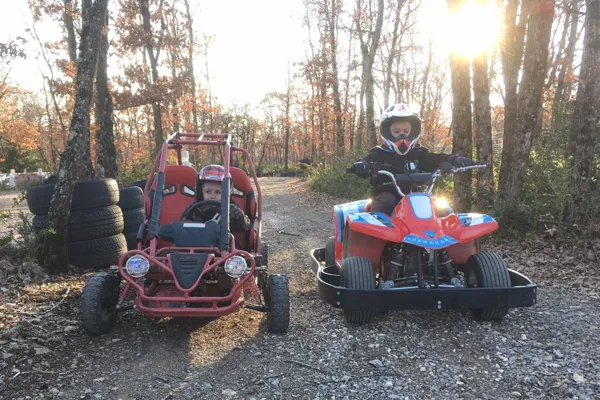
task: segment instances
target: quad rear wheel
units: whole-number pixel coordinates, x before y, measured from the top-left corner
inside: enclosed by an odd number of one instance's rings
[[[326,267],[330,266],[335,265],[335,236],[334,238],[333,236],[328,238],[326,245],[325,252],[325,257]]]
[[[350,289],[359,289],[374,290],[376,287],[376,279],[374,270],[369,259],[365,257],[350,257],[343,260],[341,272],[341,281],[343,286]],[[348,322],[361,324],[370,322],[374,314],[373,310],[359,310],[343,308],[345,317]]]
[[[469,287],[490,288],[511,288],[511,283],[510,276],[506,265],[503,259],[495,253],[481,252],[471,256],[468,261],[466,270],[467,276],[467,283]],[[482,321],[500,321],[507,315],[509,308],[485,308],[483,309],[472,309],[475,318]]]

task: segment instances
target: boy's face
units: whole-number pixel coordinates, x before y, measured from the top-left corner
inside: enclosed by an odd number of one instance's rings
[[[405,137],[409,137],[411,130],[411,125],[409,122],[403,121],[396,121],[391,125],[390,129],[392,134],[394,138],[397,138],[401,136],[401,135],[405,135]]]
[[[206,200],[221,201],[221,182],[207,181],[203,183],[202,188],[203,199]]]

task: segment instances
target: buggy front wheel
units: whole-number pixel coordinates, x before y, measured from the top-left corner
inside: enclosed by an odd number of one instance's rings
[[[119,275],[115,273],[99,272],[92,276],[87,282],[81,294],[80,307],[80,317],[84,330],[91,335],[100,335],[109,331],[114,327],[117,317],[117,305],[120,293],[120,284],[121,280]]]
[[[268,281],[267,289],[268,293],[267,299],[268,299],[269,310],[267,314],[267,325],[270,332],[277,333],[285,333],[289,326],[290,303],[289,294],[289,284],[287,276],[283,275],[270,275]]]

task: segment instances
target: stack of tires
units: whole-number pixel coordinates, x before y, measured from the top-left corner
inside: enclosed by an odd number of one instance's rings
[[[131,184],[133,185],[120,189],[119,197],[120,199],[118,205],[123,213],[124,225],[123,231],[126,241],[128,250],[135,249],[137,248],[137,243],[136,239],[139,227],[144,220],[145,215],[143,190],[139,186]]]
[[[126,239],[122,233],[124,226],[123,215],[118,205],[119,201],[119,189],[116,181],[112,179],[98,179],[79,182],[75,185],[67,231],[67,251],[69,264],[81,268],[91,268],[96,269],[105,268],[117,264],[119,259],[127,250]],[[34,214],[32,223],[34,231],[38,232],[48,226],[48,213],[55,186],[54,182],[30,187],[27,191],[27,202],[29,210]]]

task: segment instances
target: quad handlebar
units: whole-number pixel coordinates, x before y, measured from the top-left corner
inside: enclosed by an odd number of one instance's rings
[[[439,165],[437,170],[431,173],[405,173],[399,168],[389,164],[374,162],[370,164],[370,171],[372,176],[383,175],[390,178],[400,196],[404,197],[405,196],[398,184],[425,184],[430,183],[428,189],[423,191],[430,194],[434,186],[436,179],[443,174],[450,173],[456,173],[463,172],[474,169],[486,168],[488,165],[476,165],[464,167],[454,167],[448,162],[444,162]],[[347,173],[355,173],[354,166],[345,169]],[[395,174],[391,172],[398,172]]]

